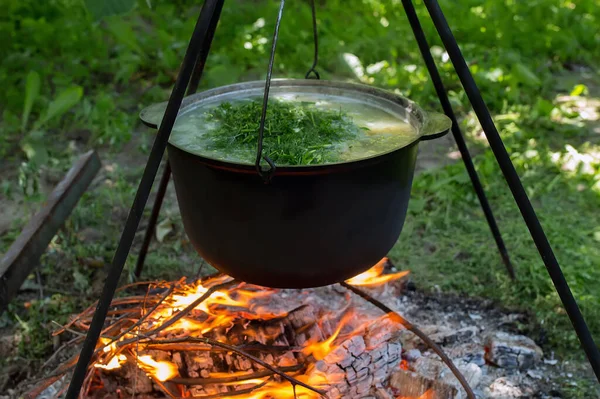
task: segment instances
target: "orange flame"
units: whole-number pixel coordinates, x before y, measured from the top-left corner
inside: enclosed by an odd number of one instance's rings
[[[238,289],[228,292],[224,292],[218,291],[214,292],[194,309],[209,314],[215,314],[211,309],[217,306],[224,306],[240,308],[250,310],[252,307],[252,301],[272,294],[267,291],[254,291]],[[183,309],[191,304],[199,298],[207,293],[210,286],[214,285],[212,280],[207,283],[198,282],[198,284],[187,289],[182,293],[173,294],[170,298],[170,306],[167,310],[171,311],[163,316],[171,316],[175,311]],[[220,284],[228,280],[226,279],[221,279],[216,283]]]
[[[102,349],[103,353],[116,352],[117,347],[116,346],[116,342],[109,343],[112,341],[110,339],[101,337],[100,336],[99,341],[101,345],[99,346],[104,346]]]
[[[156,361],[149,355],[145,355],[141,356],[137,356],[140,363],[140,367],[147,373],[153,376],[160,381],[166,381],[175,377],[179,375],[178,369],[176,365],[170,362],[166,361]]]
[[[406,271],[403,271],[391,274],[383,275],[384,268],[389,258],[384,258],[370,269],[346,281],[349,285],[367,286],[371,286],[380,285],[390,281],[399,279],[405,276],[410,272]]]
[[[127,358],[125,355],[119,354],[119,355],[111,357],[109,361],[105,364],[98,363],[94,364],[94,367],[106,370],[111,370],[119,368],[126,362]]]
[[[270,399],[274,398],[281,399],[294,399],[294,390],[288,381],[282,382],[270,381],[260,389],[244,395],[236,395],[235,398],[240,399]],[[319,399],[320,395],[301,386],[296,386],[296,398],[301,399]],[[303,375],[295,378],[301,381],[308,383]]]
[[[340,333],[343,328],[348,324],[353,315],[353,312],[347,312],[342,318],[333,334],[325,341],[312,343],[303,348],[302,352],[307,356],[311,355],[317,360],[322,360],[335,348],[333,343]]]
[[[198,331],[203,334],[216,328],[230,324],[243,315],[239,312],[226,309],[219,310],[218,307],[226,307],[244,310],[243,316],[247,316],[253,308],[253,300],[272,294],[268,292],[260,292],[237,289],[226,292],[217,291],[213,293],[195,308],[195,311],[200,311],[211,317],[203,321],[199,321],[192,318],[183,318],[164,330],[168,332],[179,330],[190,332]],[[225,276],[205,282],[199,282],[193,285],[186,286],[178,292],[171,295],[165,302],[168,306],[156,311],[152,318],[153,322],[159,322],[172,316],[178,311],[182,310],[193,303],[208,292],[210,286],[226,282],[230,277]]]
[[[164,329],[165,332],[170,332],[180,330],[187,332],[193,332],[198,331],[203,334],[207,333],[217,327],[223,326],[232,323],[236,318],[236,316],[232,314],[219,315],[210,318],[202,322],[186,317],[182,318],[172,325]]]
[[[254,325],[250,325],[251,320],[268,320],[285,314],[277,312],[278,306],[273,306],[269,296],[278,290],[259,290],[253,286],[240,284],[231,289],[214,292],[190,313],[162,331],[166,333],[183,332],[194,335],[203,335],[219,328],[228,328],[243,319],[243,331],[239,332],[241,341],[261,342],[277,338],[281,332],[277,329],[270,330],[266,328],[255,329]],[[190,284],[180,283],[174,291],[138,328],[138,333],[147,330],[151,331],[207,293],[210,287],[231,280],[230,276],[222,276],[206,281]],[[316,361],[322,360],[329,355],[328,361],[343,351],[336,351],[340,346],[340,342],[364,330],[364,324],[358,327],[351,323],[355,314],[351,311],[345,313],[339,321],[332,335],[322,342],[307,342],[301,351],[307,356],[311,355]],[[288,382],[280,382],[258,378],[222,384],[224,385],[257,384],[267,383],[258,390],[242,395],[235,395],[240,399],[261,399],[282,398],[316,399],[320,397],[316,392],[298,386],[294,396],[294,390]],[[179,375],[177,364],[167,361],[158,361],[149,355],[137,356],[136,366],[160,382],[169,380]],[[378,285],[404,276],[409,272],[402,272],[382,275],[388,258],[384,258],[369,270],[348,280],[347,283],[354,285],[371,286]],[[102,349],[94,366],[101,369],[110,370],[122,367],[128,360],[114,342],[109,345],[110,340],[101,337],[99,345]],[[310,372],[310,367],[304,374],[294,377],[314,387],[324,387],[333,384],[335,379],[331,374]],[[231,373],[212,372],[211,377],[243,376],[247,372]],[[401,399],[434,399],[434,391],[429,391],[418,398],[398,398]],[[128,332],[121,340],[137,336],[135,332]],[[339,314],[326,316],[337,320]],[[128,361],[133,361],[136,357],[132,354]],[[267,300],[256,300],[267,296]],[[345,356],[347,351],[343,350]]]

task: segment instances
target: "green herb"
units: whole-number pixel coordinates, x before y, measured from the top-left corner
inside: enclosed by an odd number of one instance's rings
[[[335,144],[357,137],[360,128],[352,122],[351,118],[341,111],[317,109],[314,104],[308,103],[295,104],[281,101],[270,101],[265,122],[263,145],[263,154],[271,158],[276,164],[287,165],[307,165],[338,161],[339,153]],[[233,104],[226,102],[207,112],[207,121],[218,123],[218,127],[206,134],[212,140],[211,149],[216,150],[245,151],[257,149],[258,135],[262,104],[256,101]]]

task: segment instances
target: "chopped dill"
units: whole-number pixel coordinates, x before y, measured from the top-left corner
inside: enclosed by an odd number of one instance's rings
[[[340,151],[336,144],[355,138],[361,130],[343,110],[327,110],[317,109],[313,103],[294,103],[271,100],[267,112],[263,143],[263,153],[279,165],[311,165],[338,161]],[[211,149],[221,151],[231,150],[256,151],[262,104],[257,101],[234,103],[225,102],[206,113],[208,122],[216,122],[217,128],[205,134],[212,140]]]

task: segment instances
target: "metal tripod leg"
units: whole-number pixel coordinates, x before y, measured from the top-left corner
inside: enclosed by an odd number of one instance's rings
[[[141,276],[149,246],[151,242],[159,216],[163,201],[171,175],[171,169],[168,160],[166,160],[166,164],[159,185],[155,199],[142,244],[138,257],[134,273],[137,278]]]
[[[79,395],[87,370],[88,365],[92,357],[121,274],[128,255],[154,180],[158,170],[172,129],[192,74],[194,69],[194,65],[200,54],[207,37],[212,37],[211,28],[215,29],[225,0],[206,0],[203,6],[187,49],[177,80],[172,92],[161,124],[159,128],[142,177],[109,271],[108,275],[85,340],[66,395],[66,399],[76,399]]]
[[[597,378],[600,382],[600,352],[593,339],[585,321],[576,302],[540,223],[506,149],[497,130],[485,103],[441,9],[437,0],[424,0],[425,4],[462,84],[487,138],[489,143],[517,204],[560,298],[562,302]]]
[[[171,169],[167,159],[161,179],[148,223],[143,241],[136,264],[134,275],[139,278],[143,270],[148,249],[152,239],[161,209],[163,201],[171,175]],[[210,22],[207,36],[206,36],[199,54],[195,62],[194,70],[189,83],[187,91],[188,96],[196,92],[203,73],[205,64],[209,53],[218,21],[218,17]]]
[[[452,132],[463,161],[495,241],[499,252],[503,262],[511,279],[515,280],[515,271],[510,259],[505,245],[491,208],[473,163],[472,158],[468,149],[452,107],[447,95],[447,93],[430,51],[429,46],[416,12],[411,0],[402,0],[403,6],[414,34],[416,40],[443,109],[445,114],[452,120]]]

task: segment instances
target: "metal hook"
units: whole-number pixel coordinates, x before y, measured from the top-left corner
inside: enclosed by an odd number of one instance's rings
[[[263,180],[265,184],[269,184],[271,182],[273,175],[274,175],[277,168],[274,162],[267,156],[262,156],[262,159],[267,162],[269,166],[269,170],[263,170],[260,166],[260,164],[257,168],[257,172],[259,175]]]
[[[318,81],[320,79],[320,75],[316,69],[318,61],[318,35],[317,26],[316,11],[315,0],[311,0],[312,17],[313,27],[314,49],[314,54],[313,63],[311,67],[305,75],[305,79],[311,78],[311,72],[315,77]]]
[[[320,79],[320,75],[316,69],[312,68],[306,73],[305,78],[306,79],[311,79],[311,73],[315,74],[314,75],[314,78],[318,80]]]
[[[280,6],[274,32],[270,57],[265,86],[259,131],[257,154],[255,162],[255,167],[259,175],[265,183],[269,183],[276,169],[274,162],[266,156],[262,156],[264,132],[270,87],[275,53],[279,32],[285,0],[281,0]],[[260,164],[261,159],[263,159],[269,164],[270,169],[266,171],[263,171]]]

